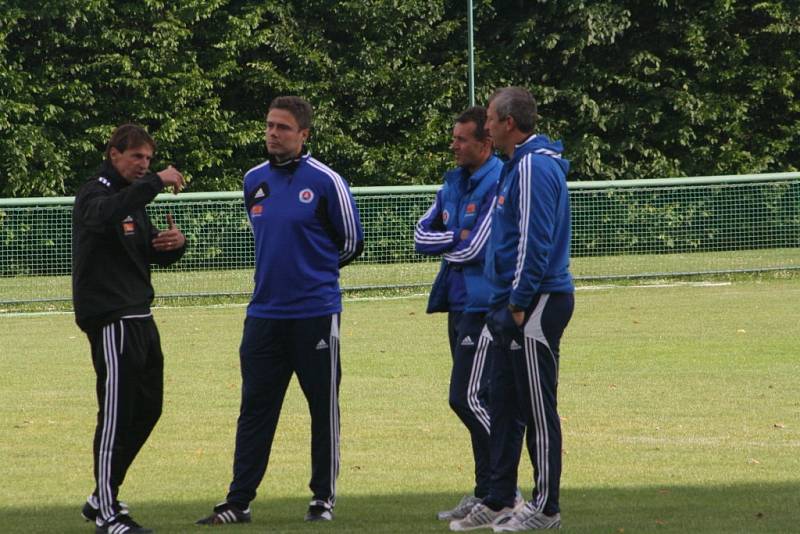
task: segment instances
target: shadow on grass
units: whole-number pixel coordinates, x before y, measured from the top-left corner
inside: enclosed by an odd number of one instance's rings
[[[704,533],[797,532],[800,527],[800,484],[796,483],[737,485],[726,487],[669,487],[564,489],[562,493],[563,531],[579,533]],[[431,494],[365,495],[341,495],[337,504],[335,521],[328,523],[304,523],[302,519],[308,500],[304,498],[278,498],[260,497],[252,504],[253,522],[247,525],[231,525],[213,528],[213,532],[324,533],[404,533],[448,531],[447,523],[435,520],[435,511],[454,505],[459,495],[435,493]],[[73,506],[0,507],[0,531],[7,533],[93,533],[93,526],[79,518],[80,502]],[[169,503],[132,500],[133,517],[160,534],[177,533],[202,533],[210,529],[193,525],[193,521],[210,512],[213,502],[185,501]]]

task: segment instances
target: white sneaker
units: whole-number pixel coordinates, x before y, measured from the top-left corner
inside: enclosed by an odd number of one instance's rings
[[[538,511],[533,511],[531,507],[526,504],[515,512],[510,516],[497,521],[492,527],[494,532],[512,532],[536,530],[551,529],[560,529],[560,513],[550,516],[546,515],[542,512]]]
[[[442,511],[437,513],[437,520],[456,520],[465,518],[475,505],[481,502],[481,499],[472,495],[465,495],[453,510]]]
[[[494,523],[505,519],[514,513],[512,507],[505,507],[499,511],[495,511],[481,503],[477,503],[471,510],[466,517],[460,520],[454,520],[450,522],[449,527],[451,531],[467,531],[485,528],[492,528]]]

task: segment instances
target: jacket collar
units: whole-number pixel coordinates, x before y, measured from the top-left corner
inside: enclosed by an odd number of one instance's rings
[[[473,174],[469,176],[469,180],[474,184],[478,182],[498,165],[502,162],[494,155],[490,155],[483,165],[476,170]]]
[[[131,184],[123,177],[119,173],[109,160],[104,160],[100,167],[98,174],[99,176],[107,179],[117,191]]]
[[[280,162],[272,155],[268,156],[271,168],[278,170],[283,170],[289,173],[294,173],[302,161],[308,158],[310,154],[305,144],[304,144],[299,155],[295,158]]]
[[[515,146],[515,151],[523,147],[528,144],[533,142],[540,135],[536,134],[532,134],[520,143],[516,145]]]
[[[463,167],[459,167],[451,171],[457,178],[462,187],[467,187],[471,189],[477,185],[495,166],[503,164],[496,155],[491,155],[476,171],[471,174]]]

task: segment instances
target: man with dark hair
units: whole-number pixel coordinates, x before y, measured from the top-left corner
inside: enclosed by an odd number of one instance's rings
[[[562,157],[563,145],[535,132],[536,104],[531,94],[523,88],[511,87],[497,90],[490,99],[487,114],[487,126],[495,146],[509,158],[501,172],[492,219],[492,234],[487,247],[485,272],[490,288],[488,326],[499,348],[491,379],[491,414],[492,484],[488,495],[453,531],[491,526],[495,532],[508,532],[560,528],[559,488],[560,484],[562,439],[557,404],[557,384],[560,341],[574,309],[574,285],[569,271],[570,209],[566,178],[570,163]],[[524,422],[528,431],[527,448],[534,470],[534,487],[531,501],[512,511],[522,439],[516,420]]]
[[[225,501],[215,506],[212,514],[196,522],[204,526],[251,522],[250,504],[265,474],[283,400],[292,375],[296,375],[308,403],[311,417],[312,474],[310,484],[313,496],[305,516],[305,521],[332,520],[336,496],[336,482],[339,470],[339,408],[338,393],[341,376],[339,352],[341,293],[338,282],[340,268],[354,260],[363,250],[363,234],[357,209],[347,184],[338,173],[308,154],[305,144],[310,132],[312,110],[308,102],[298,97],[276,97],[270,105],[266,120],[266,146],[270,159],[246,172],[244,180],[245,206],[255,240],[255,287],[247,312],[240,349],[240,363],[243,382],[240,412],[237,427],[232,481]]]
[[[163,393],[163,359],[158,332],[150,308],[154,295],[150,274],[150,264],[169,265],[179,260],[185,251],[185,238],[168,216],[168,231],[159,231],[152,225],[145,208],[165,186],[178,193],[185,184],[182,176],[172,165],[156,174],[148,171],[156,144],[143,128],[128,123],[115,129],[107,146],[106,159],[98,173],[81,187],[77,193],[73,210],[73,300],[76,322],[89,338],[96,377],[96,390],[99,408],[94,439],[94,475],[96,486],[83,508],[82,516],[96,522],[96,533],[151,533],[130,518],[126,506],[117,500],[118,492],[128,469],[160,417]]]
[[[419,253],[443,256],[440,271],[433,285],[427,308],[427,313],[448,312],[448,336],[453,364],[450,381],[449,404],[470,432],[475,470],[475,487],[473,494],[464,496],[455,508],[438,514],[440,520],[461,519],[488,494],[490,469],[489,454],[488,370],[490,366],[490,336],[483,317],[488,309],[488,287],[483,275],[485,245],[490,234],[491,210],[496,184],[503,163],[492,154],[492,143],[485,130],[486,113],[484,108],[475,106],[466,110],[456,119],[452,134],[451,146],[458,167],[445,173],[443,187],[438,191],[434,203],[418,222],[415,231],[415,248]]]

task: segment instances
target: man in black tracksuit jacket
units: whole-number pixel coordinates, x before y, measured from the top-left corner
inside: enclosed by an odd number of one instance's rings
[[[151,283],[150,264],[169,265],[180,259],[185,250],[185,238],[168,217],[169,230],[160,231],[152,225],[144,208],[168,185],[177,193],[184,185],[182,175],[171,166],[156,174],[148,171],[155,144],[147,132],[139,126],[127,124],[115,129],[106,151],[106,159],[98,173],[81,187],[76,195],[73,212],[73,300],[76,322],[89,339],[95,372],[98,410],[94,444],[94,474],[96,486],[83,508],[82,516],[96,522],[96,532],[120,534],[153,532],[133,522],[125,505],[118,502],[117,495],[129,467],[155,425],[161,413],[163,388],[163,359],[159,336],[150,308],[154,293]]]

